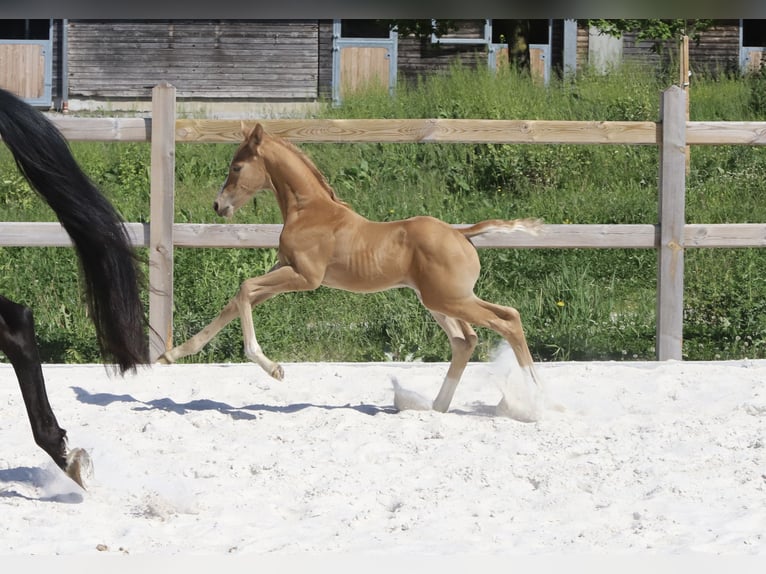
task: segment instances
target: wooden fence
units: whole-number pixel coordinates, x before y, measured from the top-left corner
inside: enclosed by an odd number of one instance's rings
[[[287,119],[262,121],[267,130],[297,143],[346,143],[373,142],[657,145],[660,154],[658,224],[606,225],[547,224],[539,236],[497,234],[474,239],[479,248],[651,248],[659,250],[657,308],[657,359],[682,359],[684,250],[688,248],[766,247],[766,224],[685,224],[686,148],[690,145],[766,145],[766,122],[692,122],[686,120],[686,93],[675,85],[662,93],[659,122],[625,122],[427,119],[343,120]],[[135,245],[149,248],[150,271],[149,320],[154,332],[150,338],[153,359],[172,346],[173,254],[174,247],[277,247],[281,224],[179,224],[174,222],[175,143],[240,142],[241,134],[239,120],[204,120],[176,119],[175,87],[164,83],[153,88],[152,118],[54,118],[54,122],[68,139],[83,141],[151,141],[151,222],[126,224]],[[0,246],[71,246],[68,236],[58,223],[0,223]]]

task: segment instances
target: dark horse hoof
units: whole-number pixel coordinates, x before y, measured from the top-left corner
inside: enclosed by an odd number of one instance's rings
[[[87,491],[84,478],[91,478],[93,473],[93,469],[90,455],[83,448],[75,448],[67,454],[66,460],[67,460],[65,473],[82,488]]]

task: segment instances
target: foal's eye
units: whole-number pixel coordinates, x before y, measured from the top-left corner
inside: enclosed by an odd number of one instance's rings
[[[231,169],[231,171],[237,173],[235,172],[240,172],[242,168],[241,166],[232,166]]]

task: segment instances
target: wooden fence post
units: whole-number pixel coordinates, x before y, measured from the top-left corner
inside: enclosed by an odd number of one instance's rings
[[[150,359],[153,363],[162,353],[172,348],[173,302],[173,234],[174,212],[176,88],[165,81],[152,88],[152,95],[150,232],[149,235],[149,326]]]
[[[683,322],[684,254],[686,159],[686,92],[678,86],[673,86],[662,93],[660,105],[662,136],[660,147],[659,204],[660,243],[658,256],[657,323],[657,359],[662,360],[682,360]]]

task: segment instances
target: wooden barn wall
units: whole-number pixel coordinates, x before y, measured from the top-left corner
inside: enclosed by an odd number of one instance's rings
[[[398,49],[398,63],[399,77],[406,82],[414,82],[419,77],[446,71],[452,66],[458,63],[470,68],[486,67],[488,55],[486,46],[480,45],[446,44],[433,44],[427,39],[422,40],[414,37],[399,38]]]
[[[180,98],[270,100],[312,100],[330,98],[332,77],[332,20],[162,20],[68,20],[68,97],[117,99],[149,98],[152,86],[163,80],[173,83]],[[428,38],[400,37],[398,47],[399,78],[404,82],[446,70],[457,61],[469,67],[487,66],[487,53],[484,45],[432,44]],[[726,20],[705,32],[699,45],[690,42],[690,60],[693,72],[737,70],[739,58],[739,20]],[[56,105],[63,96],[62,48],[63,22],[56,19],[53,30],[53,100]],[[660,57],[652,52],[650,42],[637,42],[634,35],[626,35],[623,50],[623,59],[660,65]],[[581,19],[577,29],[577,65],[580,70],[588,64],[588,27]],[[561,66],[563,21],[555,20],[553,29],[552,68],[557,71]],[[462,21],[457,37],[483,37],[483,20]],[[664,58],[678,56],[672,46]]]
[[[168,81],[176,87],[178,98],[286,99],[293,100],[316,99],[318,94],[319,42],[317,21],[178,20],[160,21],[134,20],[69,20],[69,97],[128,98],[149,98],[152,87],[162,81]]]
[[[690,66],[693,72],[700,73],[718,73],[725,72],[730,73],[738,70],[739,62],[739,20],[721,20],[715,25],[701,34],[699,43],[690,40],[689,52]],[[667,42],[663,47],[662,52],[658,53],[652,50],[653,41],[637,41],[635,33],[626,33],[624,37],[623,50],[623,60],[628,61],[645,63],[652,66],[669,65],[678,61],[679,51],[678,44],[672,41]]]
[[[320,20],[318,26],[318,47],[319,51],[318,62],[318,94],[319,98],[326,101],[332,99],[332,77],[333,55],[333,20]]]
[[[446,41],[452,38],[467,39],[483,39],[485,30],[485,19],[460,19],[452,21],[453,29],[442,35],[442,39]]]
[[[487,66],[488,56],[486,45],[432,43],[429,38],[418,38],[414,36],[400,37],[398,41],[398,58],[397,63],[400,78],[406,82],[416,82],[418,77],[446,71],[452,66],[458,63],[471,68]],[[457,30],[442,37],[447,43],[449,38],[484,38],[484,20],[456,20]]]
[[[691,39],[689,45],[689,60],[692,71],[726,72],[731,73],[739,70],[740,35],[739,20],[721,21],[715,26],[704,32],[698,45]]]
[[[62,96],[62,70],[63,66],[62,49],[62,40],[63,20],[54,20],[52,28],[52,75],[51,79],[52,83],[52,87],[51,94],[54,106],[59,107],[58,103]]]
[[[577,31],[576,65],[578,70],[581,70],[589,64],[589,28],[586,21],[582,20],[578,20]]]
[[[638,40],[635,33],[626,33],[623,37],[623,61],[628,62],[643,63],[653,66],[659,66],[662,60],[659,54],[652,50],[653,42],[645,40]],[[667,51],[664,56],[668,56]]]
[[[734,72],[739,68],[739,20],[720,20],[713,27],[702,33],[698,44],[691,40],[689,50],[690,66],[693,72],[699,73]],[[668,43],[662,56],[652,51],[652,41],[637,41],[635,32],[624,35],[623,52],[623,61],[643,62],[653,66],[670,63],[671,58],[677,62],[678,49],[675,43]],[[588,64],[588,28],[585,21],[579,21],[577,40],[577,65],[579,70]]]

